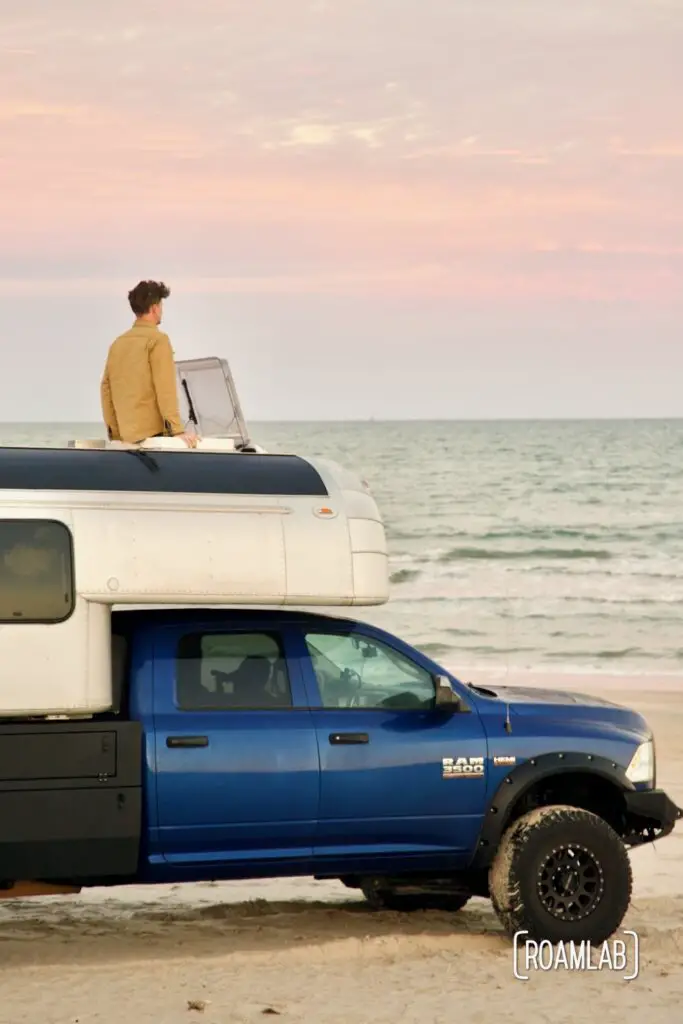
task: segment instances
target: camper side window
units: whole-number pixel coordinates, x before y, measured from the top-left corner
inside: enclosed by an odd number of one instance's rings
[[[56,623],[66,620],[74,610],[75,602],[73,571],[73,550],[71,533],[63,523],[50,520],[7,520],[0,520],[0,622]]]
[[[177,705],[182,710],[190,711],[211,710],[220,711],[287,708],[292,706],[290,683],[286,664],[279,638],[272,634],[231,632],[227,633],[194,633],[183,636],[179,643],[177,655],[176,689]]]

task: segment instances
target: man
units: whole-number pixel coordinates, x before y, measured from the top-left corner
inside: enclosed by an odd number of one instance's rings
[[[164,282],[140,281],[128,294],[129,303],[136,318],[132,327],[113,342],[109,350],[101,386],[102,411],[109,439],[138,444],[147,437],[166,436],[180,436],[190,448],[196,447],[197,437],[186,433],[180,418],[176,371],[173,352],[168,335],[159,330],[163,311],[163,301],[171,294]]]

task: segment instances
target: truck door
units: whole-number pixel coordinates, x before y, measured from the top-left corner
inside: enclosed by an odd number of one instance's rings
[[[156,746],[156,828],[151,828],[152,858],[179,864],[254,862],[306,858],[311,856],[319,788],[319,763],[315,731],[297,661],[288,660],[288,631],[242,620],[239,625],[160,627],[155,645],[153,697]]]
[[[448,713],[434,707],[436,687],[432,673],[416,650],[374,636],[371,626],[337,625],[300,631],[300,656],[315,721],[321,764],[321,792],[314,855],[318,858],[389,855],[448,856],[452,864],[467,857],[475,845],[485,809],[487,740],[477,711]]]

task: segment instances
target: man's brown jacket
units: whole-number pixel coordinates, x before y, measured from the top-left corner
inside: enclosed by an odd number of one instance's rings
[[[110,440],[134,443],[159,434],[178,435],[184,431],[179,412],[176,370],[173,351],[168,336],[152,324],[137,319],[132,328],[117,338],[110,347],[101,384],[101,400],[103,416]]]

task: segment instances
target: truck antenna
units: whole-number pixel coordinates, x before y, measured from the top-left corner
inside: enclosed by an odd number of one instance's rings
[[[506,712],[504,724],[505,731],[509,734],[512,734],[512,729],[510,717],[509,703],[507,701],[505,706]]]

